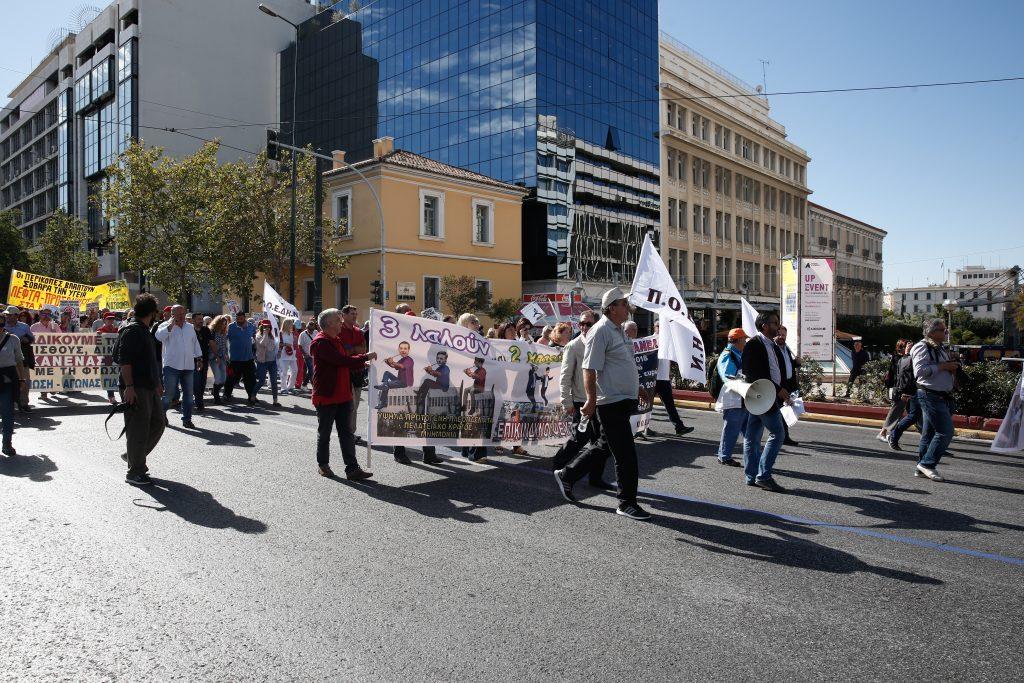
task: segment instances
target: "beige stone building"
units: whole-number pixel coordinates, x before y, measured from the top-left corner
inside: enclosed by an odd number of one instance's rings
[[[752,88],[665,33],[660,38],[661,146],[661,252],[691,309],[705,309],[704,318],[710,321],[711,310],[722,310],[719,329],[737,319],[741,294],[759,309],[779,309],[779,256],[803,251],[807,212],[807,165],[810,159],[805,151],[788,140],[784,126],[770,118],[769,103]]]
[[[836,261],[835,304],[837,316],[860,316],[880,321],[883,307],[883,241],[888,232],[813,202],[809,202],[809,215],[807,252],[811,255],[835,256]]]

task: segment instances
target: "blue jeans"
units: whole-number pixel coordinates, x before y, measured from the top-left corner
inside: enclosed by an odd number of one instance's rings
[[[718,459],[723,462],[731,460],[737,438],[745,431],[748,413],[743,407],[724,409],[723,414],[723,426],[720,444],[717,455]]]
[[[162,399],[163,408],[165,412],[169,409],[171,404],[179,398],[179,384],[180,388],[181,407],[183,423],[191,421],[193,405],[193,384],[194,370],[179,370],[165,365],[163,369],[163,377],[164,393]]]
[[[774,407],[762,415],[748,414],[744,437],[744,468],[747,481],[763,480],[771,478],[773,467],[783,442],[785,434],[784,420],[778,407]],[[764,429],[768,430],[770,434],[759,457],[756,450],[761,448],[761,439]]]
[[[917,395],[923,415],[922,433],[919,448],[919,459],[918,464],[928,467],[936,467],[952,439],[954,431],[952,416],[954,408],[952,398],[948,396],[919,389]]]
[[[17,393],[20,386],[12,382],[0,384],[0,421],[2,421],[2,436],[3,446],[11,445],[14,427],[14,404],[17,397]]]
[[[266,385],[267,375],[269,372],[273,402],[277,402],[278,396],[278,373],[276,360],[267,362],[258,362],[256,372],[257,376],[257,380],[254,393],[258,393],[261,388]]]
[[[214,359],[210,361],[210,368],[212,369],[214,377],[214,383],[217,385],[222,385],[226,382],[227,372],[227,365],[225,360],[221,359]]]
[[[310,356],[306,356],[303,358],[304,368],[304,372],[302,386],[304,387],[308,385],[312,381],[313,365],[312,359]]]
[[[908,403],[908,409],[906,415],[900,419],[890,433],[893,442],[898,444],[903,434],[911,425],[916,424],[920,430],[922,428],[921,411],[920,403],[915,393]]]

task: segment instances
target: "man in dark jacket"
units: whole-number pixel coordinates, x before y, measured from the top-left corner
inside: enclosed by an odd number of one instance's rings
[[[789,398],[789,391],[784,387],[786,363],[783,354],[774,341],[780,329],[778,313],[761,313],[755,322],[759,333],[747,342],[742,358],[742,370],[746,381],[751,383],[762,379],[771,381],[776,391],[776,400],[770,409],[761,415],[749,414],[745,431],[744,452],[744,467],[747,486],[757,486],[768,491],[784,493],[785,489],[776,483],[772,475],[773,466],[782,445],[785,434],[784,423],[780,408]],[[755,450],[760,448],[762,434],[766,428],[769,432],[769,436],[760,455]]]
[[[856,381],[863,373],[863,369],[865,365],[870,359],[868,352],[864,349],[861,341],[855,341],[852,356],[852,367],[849,376],[847,386],[847,399],[851,394],[852,388]]]
[[[153,483],[148,475],[147,456],[156,446],[163,434],[166,422],[161,399],[163,393],[161,363],[157,350],[157,343],[150,329],[157,314],[157,301],[151,294],[143,293],[136,298],[134,306],[134,321],[120,330],[115,361],[120,365],[120,386],[125,406],[125,427],[128,470],[125,482],[137,486],[147,486]]]
[[[787,328],[780,325],[778,335],[773,339],[783,355],[785,366],[782,370],[784,376],[783,387],[791,393],[799,391],[799,379],[798,372],[801,364],[799,359],[794,356],[786,343],[787,335]],[[783,419],[784,433],[785,431],[784,445],[793,446],[799,446],[798,442],[791,438],[788,425]]]

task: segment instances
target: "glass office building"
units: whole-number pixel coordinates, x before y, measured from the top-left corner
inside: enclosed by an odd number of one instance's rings
[[[658,33],[656,0],[375,0],[363,6],[344,0],[301,25],[298,51],[297,143],[346,152],[349,161],[370,157],[374,138],[393,136],[397,147],[530,188],[531,194],[524,207],[524,292],[568,291],[579,281],[596,285],[631,279],[644,232],[657,231],[659,220],[658,151]],[[291,120],[294,45],[281,54],[281,120]],[[286,122],[282,132],[286,141],[292,131]]]

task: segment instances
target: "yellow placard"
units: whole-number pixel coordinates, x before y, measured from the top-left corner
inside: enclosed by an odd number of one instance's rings
[[[96,286],[66,281],[13,269],[6,303],[22,308],[37,310],[46,305],[58,306],[62,301],[75,300],[80,302],[80,308],[84,310],[88,303],[97,302],[100,307],[115,310],[123,310],[132,307],[127,282],[122,280]]]

